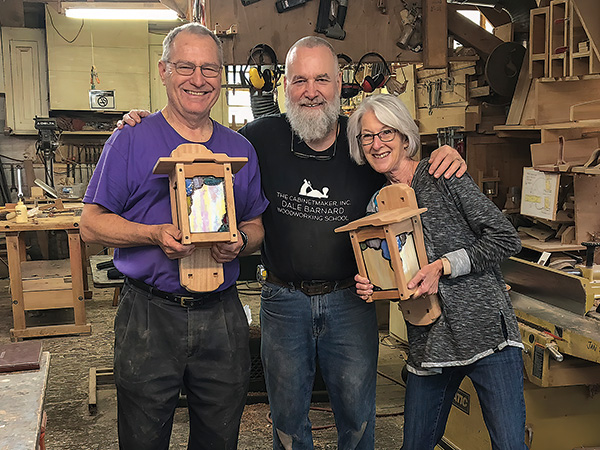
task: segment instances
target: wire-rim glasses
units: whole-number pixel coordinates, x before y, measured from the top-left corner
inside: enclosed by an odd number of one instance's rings
[[[308,154],[304,153],[294,150],[294,134],[292,131],[291,147],[291,151],[293,155],[302,159],[312,159],[322,161],[330,160],[336,155],[338,137],[336,136],[334,143],[332,152],[327,154]]]
[[[175,68],[176,72],[180,75],[185,76],[191,76],[195,72],[196,68],[200,68],[202,75],[207,78],[214,78],[218,77],[221,73],[222,66],[210,64],[196,65],[190,62],[178,62],[166,61],[167,63],[172,64]]]
[[[391,128],[387,128],[377,133],[371,134],[373,133],[366,133],[360,134],[356,136],[358,143],[363,146],[370,145],[374,142],[374,138],[378,137],[381,142],[389,142],[393,140],[398,132],[398,130]]]

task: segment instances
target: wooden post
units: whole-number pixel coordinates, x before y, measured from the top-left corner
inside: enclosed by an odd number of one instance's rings
[[[11,297],[13,316],[13,320],[14,330],[11,330],[11,340],[17,340],[12,331],[22,331],[26,328],[22,281],[21,266],[22,241],[18,232],[6,232],[7,255],[9,266]]]
[[[69,250],[72,285],[72,291],[75,325],[85,325],[86,321],[84,288],[82,260],[81,240],[79,230],[67,230]]]
[[[445,68],[447,64],[447,55],[448,51],[447,34],[448,25],[447,14],[447,5],[446,0],[423,0],[423,14],[424,18],[423,29],[423,40],[424,44],[423,53],[423,62],[424,68]]]

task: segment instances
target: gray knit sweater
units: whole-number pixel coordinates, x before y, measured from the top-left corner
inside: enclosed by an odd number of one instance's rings
[[[468,174],[460,178],[436,179],[428,173],[429,163],[423,159],[416,169],[411,186],[415,191],[419,207],[429,208],[422,216],[427,255],[430,263],[444,256],[451,262],[452,276],[439,278],[439,295],[442,306],[442,316],[430,326],[413,326],[407,322],[410,351],[408,366],[413,373],[424,375],[439,372],[444,367],[470,364],[508,345],[522,347],[518,325],[499,266],[502,260],[517,253],[521,247],[520,240],[514,228],[501,212],[480,190]]]

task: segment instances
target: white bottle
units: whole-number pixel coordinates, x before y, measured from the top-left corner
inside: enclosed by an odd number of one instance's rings
[[[26,205],[20,199],[15,207],[16,221],[16,223],[27,223],[28,221],[27,213],[27,209]]]

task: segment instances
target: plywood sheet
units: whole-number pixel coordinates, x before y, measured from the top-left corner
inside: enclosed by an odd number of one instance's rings
[[[542,82],[536,79],[536,101],[537,105],[536,118],[537,125],[566,122],[569,122],[570,116],[570,106],[579,103],[600,98],[600,79],[585,79],[587,80],[565,81],[560,81]]]

